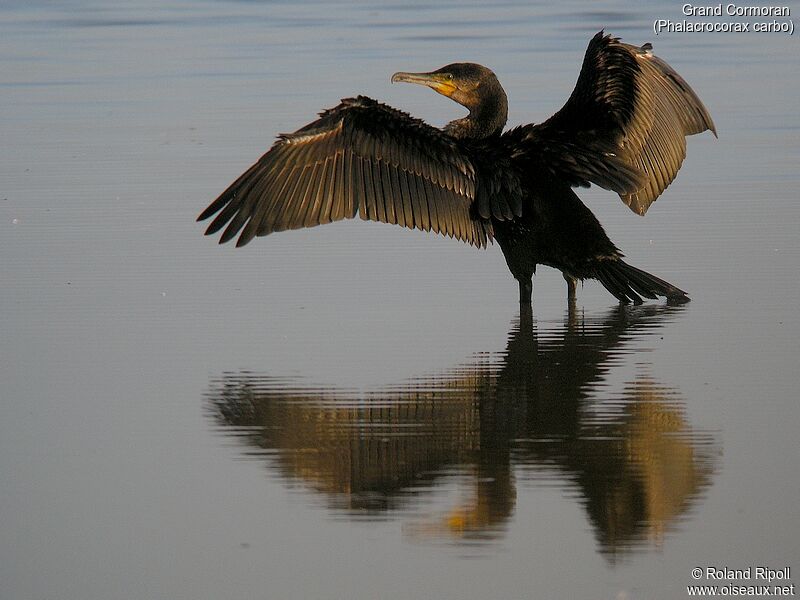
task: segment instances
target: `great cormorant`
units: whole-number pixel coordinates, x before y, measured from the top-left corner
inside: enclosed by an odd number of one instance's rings
[[[482,247],[496,238],[513,276],[518,280],[522,305],[531,303],[532,279],[537,263],[560,269],[568,283],[568,296],[574,298],[576,280],[597,279],[622,303],[663,296],[674,301],[688,301],[685,291],[626,263],[595,217],[571,189],[593,183],[617,193],[632,210],[641,216],[674,179],[686,154],[685,136],[716,129],[709,114],[690,86],[666,63],[652,54],[650,43],[637,48],[600,32],[590,41],[576,86],[563,108],[543,123],[525,125],[502,132],[507,120],[507,97],[493,71],[474,63],[454,63],[428,73],[394,73],[391,81],[423,84],[465,106],[470,114],[439,129],[365,96],[345,99],[337,106],[322,112],[319,119],[290,134],[286,134],[197,217],[201,221],[218,213],[205,232],[212,235],[226,225],[220,244],[240,234],[236,246],[247,244],[253,237],[356,217],[439,233]]]

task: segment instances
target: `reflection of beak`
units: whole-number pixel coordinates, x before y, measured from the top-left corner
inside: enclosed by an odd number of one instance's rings
[[[433,89],[443,95],[450,97],[457,89],[452,80],[448,79],[447,75],[439,73],[417,73],[397,72],[391,77],[391,82],[405,82],[424,85]]]

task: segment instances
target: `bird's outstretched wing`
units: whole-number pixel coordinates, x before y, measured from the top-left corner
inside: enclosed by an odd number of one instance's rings
[[[505,134],[519,159],[534,161],[557,177],[573,185],[586,186],[593,183],[616,192],[633,211],[641,216],[674,179],[686,154],[686,136],[710,130],[716,135],[712,119],[700,100],[684,79],[666,63],[652,54],[650,43],[640,47],[625,44],[601,31],[590,41],[575,89],[561,110],[541,124],[520,127]]]
[[[492,237],[491,221],[482,218],[472,208],[477,186],[475,167],[456,142],[437,129],[402,112],[365,97],[344,99],[337,107],[322,112],[319,119],[291,134],[281,135],[272,148],[223,192],[197,219],[204,220],[218,212],[205,234],[213,234],[226,226],[219,243],[229,241],[240,232],[236,246],[244,245],[254,237],[278,231],[308,227],[354,217],[436,232],[483,248]]]

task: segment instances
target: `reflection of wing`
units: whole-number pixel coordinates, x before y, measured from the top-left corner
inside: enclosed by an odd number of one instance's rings
[[[513,130],[508,134],[519,154],[528,155],[563,180],[575,185],[596,184],[619,193],[622,201],[641,216],[674,179],[686,154],[685,136],[710,130],[716,134],[712,119],[692,88],[665,62],[652,54],[650,44],[638,47],[623,43],[600,32],[590,41],[576,86],[563,108],[545,122]]]
[[[281,136],[278,142],[213,202],[197,219],[204,220],[218,213],[205,234],[213,234],[228,224],[219,241],[226,242],[242,231],[236,245],[244,245],[254,237],[285,230],[308,227],[356,217],[439,233],[483,247],[492,236],[491,221],[472,217],[471,209],[476,193],[476,176],[472,163],[455,141],[439,130],[402,112],[363,96],[344,100],[341,104],[322,113],[319,119],[291,134]]]
[[[289,481],[302,481],[326,496],[333,506],[359,516],[397,509],[415,493],[431,489],[438,478],[457,472],[469,489],[469,497],[445,514],[417,519],[404,530],[415,537],[448,535],[466,539],[488,539],[500,535],[516,505],[516,480],[520,477],[553,477],[579,489],[606,553],[639,541],[642,531],[661,529],[680,515],[708,484],[712,461],[701,449],[714,441],[688,429],[680,401],[675,393],[644,378],[635,380],[616,403],[592,399],[594,390],[603,389],[607,373],[634,332],[651,332],[680,311],[679,307],[618,308],[602,319],[571,322],[556,331],[536,332],[528,314],[510,334],[507,351],[495,360],[485,355],[445,373],[362,394],[303,384],[298,380],[230,373],[211,391],[210,402],[219,422],[232,434],[265,451],[271,465]]]
[[[355,511],[383,511],[397,509],[407,500],[404,490],[431,482],[432,474],[450,464],[468,461],[478,445],[478,414],[475,404],[463,401],[463,392],[481,387],[479,382],[470,380],[438,380],[425,389],[413,386],[385,393],[378,391],[359,398],[345,391],[307,386],[300,381],[246,374],[225,376],[211,398],[218,420],[249,445],[267,450],[276,468],[289,480],[301,480],[328,496],[336,508]]]
[[[571,465],[575,478],[584,490],[586,506],[603,551],[612,555],[642,540],[649,540],[660,545],[666,532],[689,508],[693,500],[708,486],[714,465],[713,439],[707,434],[693,432],[686,421],[685,412],[674,391],[660,386],[647,377],[641,377],[626,386],[621,413],[614,422],[587,428],[574,456],[594,456],[593,462],[577,462]],[[618,453],[608,453],[609,446],[617,446]]]

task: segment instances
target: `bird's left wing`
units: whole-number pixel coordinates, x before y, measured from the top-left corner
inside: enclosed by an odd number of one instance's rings
[[[362,96],[344,100],[336,107],[322,112],[319,119],[291,134],[280,135],[274,146],[200,214],[199,221],[218,213],[205,232],[211,235],[227,225],[220,239],[221,244],[240,234],[236,246],[244,245],[254,237],[285,230],[302,228],[356,217],[440,233],[483,248],[492,237],[491,221],[481,217],[473,206],[477,185],[476,171],[471,161],[456,141],[437,129],[402,112]]]
[[[586,186],[593,183],[616,192],[633,211],[642,215],[677,175],[686,153],[686,136],[710,130],[716,134],[712,119],[700,100],[683,78],[665,62],[652,54],[650,44],[638,47],[623,43],[601,31],[589,43],[579,77],[573,92],[561,110],[541,124],[519,127],[504,134],[517,158],[543,168],[568,184]]]

